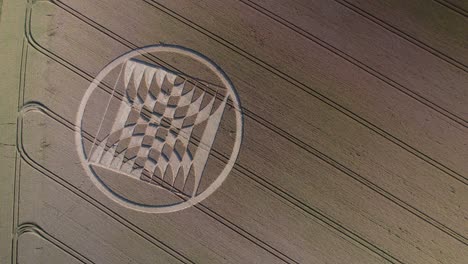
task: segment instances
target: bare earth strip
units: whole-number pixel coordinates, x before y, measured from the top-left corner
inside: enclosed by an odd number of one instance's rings
[[[15,177],[17,165],[16,142],[16,115],[18,107],[18,95],[23,44],[24,27],[25,1],[5,0],[0,0],[0,61],[2,65],[0,67],[0,154],[0,263],[9,263],[13,260],[12,256],[13,244],[12,246],[13,235],[15,231],[16,213],[14,203],[17,196],[15,192]]]

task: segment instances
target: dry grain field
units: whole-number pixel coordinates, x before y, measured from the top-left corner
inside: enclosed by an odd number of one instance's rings
[[[4,0],[0,2],[0,263],[37,263],[142,263],[325,263],[468,264],[468,2],[464,0],[44,0]]]

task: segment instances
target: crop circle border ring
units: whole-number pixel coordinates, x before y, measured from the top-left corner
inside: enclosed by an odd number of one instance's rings
[[[84,169],[95,186],[110,199],[127,208],[138,211],[150,213],[167,213],[182,210],[192,206],[202,201],[214,192],[224,181],[232,169],[239,154],[243,135],[243,116],[239,99],[235,89],[231,82],[223,70],[207,57],[191,49],[182,46],[176,45],[159,44],[144,47],[132,50],[118,57],[104,67],[99,73],[90,85],[83,96],[76,116],[75,127],[75,143],[78,149],[78,154]],[[225,86],[227,90],[226,96],[230,96],[236,111],[236,136],[233,148],[229,159],[221,173],[212,183],[209,187],[200,194],[180,203],[170,205],[158,206],[147,205],[134,202],[127,199],[116,193],[103,182],[90,167],[86,158],[82,134],[82,119],[88,101],[91,95],[106,76],[118,65],[129,59],[139,55],[143,55],[155,52],[173,52],[190,57],[202,63],[215,73]]]

